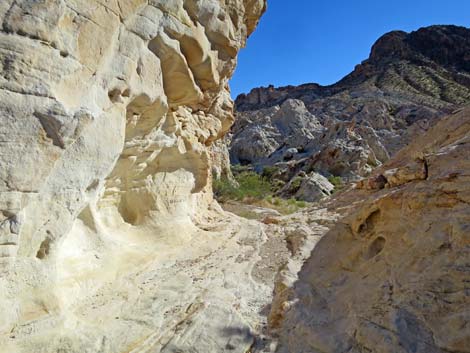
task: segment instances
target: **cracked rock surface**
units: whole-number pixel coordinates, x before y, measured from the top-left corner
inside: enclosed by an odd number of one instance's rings
[[[264,0],[40,0],[1,0],[0,5],[0,293],[0,350],[10,352],[181,352],[246,352],[252,344],[259,318],[257,313],[269,298],[270,288],[251,279],[251,268],[257,259],[256,250],[265,239],[260,227],[225,215],[212,200],[211,181],[213,172],[221,174],[227,165],[226,149],[213,144],[226,133],[233,121],[228,82],[236,66],[237,53],[255,27],[266,5]]]
[[[371,177],[358,185],[357,189],[345,192],[331,199],[328,206],[344,215],[317,244],[302,269],[287,302],[287,310],[279,328],[280,342],[278,352],[315,353],[325,352],[376,353],[421,353],[470,352],[470,154],[470,108],[465,108],[445,118],[373,173]]]

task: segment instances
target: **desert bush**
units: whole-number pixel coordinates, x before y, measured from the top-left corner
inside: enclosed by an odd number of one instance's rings
[[[213,189],[216,199],[222,202],[233,201],[239,201],[267,208],[272,208],[283,214],[288,214],[296,212],[300,209],[308,206],[308,203],[294,199],[284,199],[273,195],[280,189],[279,180],[275,179],[270,179],[253,171],[249,168],[245,167],[238,167],[233,172],[236,183],[225,178],[213,181]],[[303,178],[299,178],[297,182],[301,182]],[[252,218],[253,216],[248,216],[244,218]]]
[[[253,167],[250,165],[245,165],[237,164],[235,165],[231,165],[231,170],[234,175],[240,174],[244,172],[246,172],[253,171]]]
[[[336,188],[341,188],[343,185],[343,181],[341,177],[339,176],[330,176],[328,179],[329,182]]]
[[[328,180],[334,187],[333,191],[331,192],[335,193],[341,190],[345,187],[345,185],[342,178],[339,176],[330,176],[328,179]]]
[[[261,176],[254,172],[250,171],[244,171],[235,175],[238,186],[231,182],[225,178],[223,178],[214,181],[213,186],[214,193],[217,198],[221,200],[233,200],[242,201],[246,199],[251,199],[260,200],[267,196],[271,193],[271,186],[269,182]]]
[[[266,166],[263,168],[262,175],[263,177],[267,179],[271,179],[272,178],[279,172],[279,168],[276,166]]]
[[[302,183],[303,179],[301,176],[295,176],[291,182],[289,189],[292,191],[290,192],[296,192],[300,187]]]

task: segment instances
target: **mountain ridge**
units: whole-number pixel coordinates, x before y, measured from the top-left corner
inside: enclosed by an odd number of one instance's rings
[[[303,92],[303,90],[314,91],[320,96],[327,96],[332,95],[343,89],[345,85],[352,84],[355,79],[363,78],[364,72],[368,65],[388,64],[391,58],[395,58],[398,53],[400,59],[410,59],[416,63],[421,59],[421,63],[429,66],[433,63],[438,64],[435,60],[444,61],[438,50],[427,54],[425,47],[422,51],[428,55],[426,62],[426,55],[420,56],[418,51],[414,50],[410,51],[410,43],[412,48],[422,44],[424,37],[431,35],[442,34],[442,31],[448,32],[453,31],[458,34],[465,33],[459,37],[465,37],[465,47],[457,52],[463,52],[467,54],[461,60],[456,54],[451,57],[460,69],[470,74],[470,28],[452,25],[433,25],[409,32],[399,30],[395,30],[388,32],[383,35],[373,44],[368,58],[356,65],[353,71],[334,83],[329,85],[322,85],[318,83],[312,82],[296,85],[289,85],[276,87],[272,85],[254,88],[248,93],[243,93],[238,95],[235,100],[235,106],[237,111],[244,111],[262,108],[254,104],[247,105],[247,101],[259,92],[259,94],[269,94],[271,92]],[[466,86],[470,85],[470,76],[462,77],[456,76],[463,81]],[[281,103],[281,101],[271,100],[271,104]],[[441,65],[450,69],[453,65]],[[435,40],[431,43],[436,44],[437,38],[430,37]],[[454,36],[443,36],[446,38],[450,38]],[[451,50],[456,48],[456,46],[450,48]],[[390,53],[392,56],[385,56]]]
[[[414,32],[392,31],[380,37],[372,47],[369,58],[356,66],[353,71],[335,84],[327,86],[311,83],[295,86],[256,88],[246,95],[240,95],[236,100],[235,105],[237,118],[231,130],[230,157],[233,164],[251,164],[259,171],[266,167],[276,167],[279,171],[277,177],[287,183],[295,177],[313,172],[328,177],[338,176],[348,181],[357,180],[368,175],[374,168],[384,163],[402,148],[409,144],[416,136],[425,132],[444,116],[449,114],[470,102],[470,29],[465,27],[436,25],[422,28]],[[293,125],[288,129],[283,128],[287,124]]]

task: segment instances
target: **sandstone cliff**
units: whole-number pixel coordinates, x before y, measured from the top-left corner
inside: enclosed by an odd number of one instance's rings
[[[328,207],[344,215],[319,242],[304,265],[292,292],[284,290],[278,294],[275,302],[282,301],[274,308],[281,339],[278,352],[314,353],[325,352],[419,353],[470,352],[470,237],[470,108],[466,108],[445,118],[366,179],[357,185],[357,189],[346,192],[332,199]]]
[[[239,236],[250,238],[257,230],[229,239],[226,228],[216,221],[210,183],[212,170],[220,171],[224,162],[212,158],[213,143],[227,132],[233,120],[228,81],[235,68],[237,52],[256,25],[265,8],[264,0],[162,0],[2,0],[0,4],[0,228],[0,350],[11,352],[107,352],[160,350],[172,352],[190,346],[193,352],[223,352],[231,338],[234,351],[245,352],[252,342],[243,335],[249,326],[238,325],[239,334],[229,334],[231,323],[235,326],[251,316],[244,302],[237,311],[224,301],[237,293],[228,283],[252,267],[252,258],[230,266],[238,274],[226,274],[217,295],[211,292],[208,282],[199,287],[193,283],[204,273],[205,280],[219,276],[210,272],[210,264],[183,266],[181,262],[219,261],[209,257],[219,246],[235,254],[243,251]],[[224,316],[227,332],[216,332],[206,318]],[[193,334],[189,339],[180,324],[183,317],[191,317]],[[247,290],[259,289],[254,282],[247,281]],[[222,252],[216,256],[234,257]],[[183,337],[173,338],[176,330]],[[163,274],[162,267],[173,268]],[[211,216],[211,227],[205,225]],[[190,238],[199,239],[188,245]],[[190,267],[194,273],[184,273]]]
[[[246,95],[241,95],[236,99],[237,120],[232,130],[233,135],[230,150],[232,162],[255,165],[260,170],[265,166],[276,165],[282,172],[282,177],[286,182],[302,171],[308,173],[312,171],[353,180],[367,175],[376,167],[385,162],[399,150],[428,129],[441,117],[470,101],[470,29],[456,26],[432,26],[410,33],[397,31],[386,34],[373,45],[369,58],[356,67],[354,71],[336,84],[329,86],[310,84],[298,86],[256,88]]]

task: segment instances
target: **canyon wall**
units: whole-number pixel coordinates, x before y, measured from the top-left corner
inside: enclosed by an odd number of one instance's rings
[[[209,208],[218,209],[212,202],[211,179],[212,169],[220,172],[225,161],[213,157],[211,145],[227,132],[233,121],[228,82],[235,68],[237,53],[255,27],[266,5],[264,0],[92,0],[5,0],[0,3],[0,282],[1,343],[12,351],[105,351],[78,344],[76,348],[68,347],[64,336],[75,336],[70,342],[87,342],[86,333],[72,333],[77,327],[76,321],[65,323],[74,299],[89,296],[101,280],[90,280],[90,273],[114,276],[126,262],[132,263],[134,257],[113,250],[140,252],[153,249],[150,255],[164,250],[151,248],[157,239],[177,243],[190,238],[206,220]],[[118,352],[120,345],[108,350]],[[38,334],[37,342],[30,337]]]
[[[371,177],[358,183],[357,188],[335,196],[327,206],[344,215],[318,243],[301,270],[293,291],[280,307],[286,310],[275,313],[282,318],[279,352],[314,353],[326,352],[375,353],[421,353],[470,352],[470,241],[469,237],[470,225],[470,108],[466,107],[445,118],[373,173]]]

